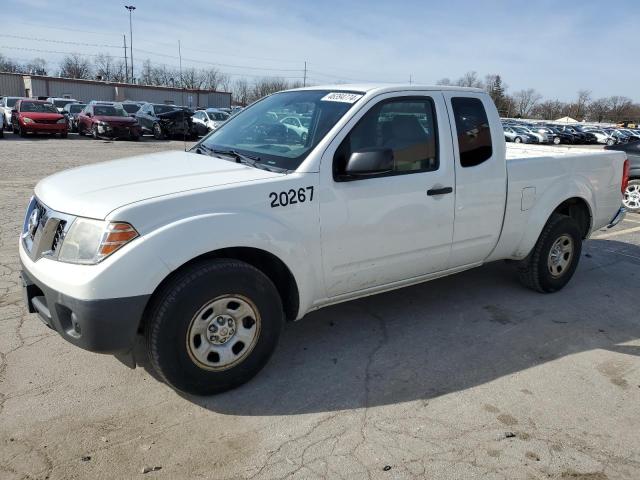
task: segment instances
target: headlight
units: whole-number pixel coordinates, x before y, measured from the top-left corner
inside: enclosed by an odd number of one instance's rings
[[[57,260],[64,262],[82,264],[94,264],[98,263],[140,235],[130,224],[121,222],[111,222],[82,218],[76,218],[66,235],[64,239]]]
[[[23,123],[27,124],[34,123],[34,120],[28,117],[23,117]]]
[[[66,118],[62,118],[60,119],[55,123],[59,124],[63,124],[67,123],[67,119]]]

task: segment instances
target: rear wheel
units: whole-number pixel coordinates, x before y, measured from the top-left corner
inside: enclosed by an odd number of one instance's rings
[[[625,208],[632,212],[640,212],[640,179],[630,181],[624,193],[623,200],[623,204]]]
[[[262,369],[275,349],[284,321],[283,307],[277,289],[268,277],[251,265],[231,259],[198,262],[187,268],[162,288],[151,307],[145,331],[150,362],[163,379],[175,389],[193,394],[208,395],[232,389],[248,381]]]
[[[559,214],[553,214],[545,226],[536,244],[530,254],[518,264],[518,272],[520,280],[525,286],[542,293],[551,293],[562,289],[572,277],[577,267],[581,253],[582,237],[579,225],[574,219],[568,216]]]

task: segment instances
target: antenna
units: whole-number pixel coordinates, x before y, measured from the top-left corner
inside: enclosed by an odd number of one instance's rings
[[[181,105],[184,110],[185,105],[184,102],[184,97],[185,87],[182,70],[181,44],[181,40],[178,40],[179,65],[181,88],[182,86],[181,93]],[[182,109],[183,123],[183,137],[184,151],[187,152],[186,137],[187,133],[186,128],[189,124],[187,119],[186,112]]]

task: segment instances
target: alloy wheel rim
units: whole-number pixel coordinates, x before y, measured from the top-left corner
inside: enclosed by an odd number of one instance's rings
[[[624,193],[623,202],[624,206],[630,209],[640,209],[640,184],[634,184],[632,185],[628,185]]]
[[[252,301],[243,296],[234,294],[220,296],[206,303],[193,317],[188,328],[186,342],[189,355],[194,363],[203,369],[215,371],[226,370],[243,361],[251,352],[255,346],[259,337],[261,328],[261,321],[258,311]]]
[[[574,253],[574,244],[573,240],[569,235],[563,234],[554,242],[549,252],[547,266],[552,277],[557,278],[562,276],[568,269],[572,261]]]

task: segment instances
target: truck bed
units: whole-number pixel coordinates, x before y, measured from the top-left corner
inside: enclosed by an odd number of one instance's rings
[[[581,156],[587,154],[605,154],[609,152],[599,149],[580,148],[561,146],[539,145],[508,143],[506,145],[506,159],[510,160],[522,158],[547,157]]]
[[[620,207],[621,202],[620,181],[622,174],[622,161],[625,157],[624,152],[536,145],[506,144],[507,198],[503,228],[500,240],[490,259],[510,258],[519,259],[527,255],[533,246],[543,226],[557,204],[557,198],[583,198],[591,207],[590,232],[606,226]]]

